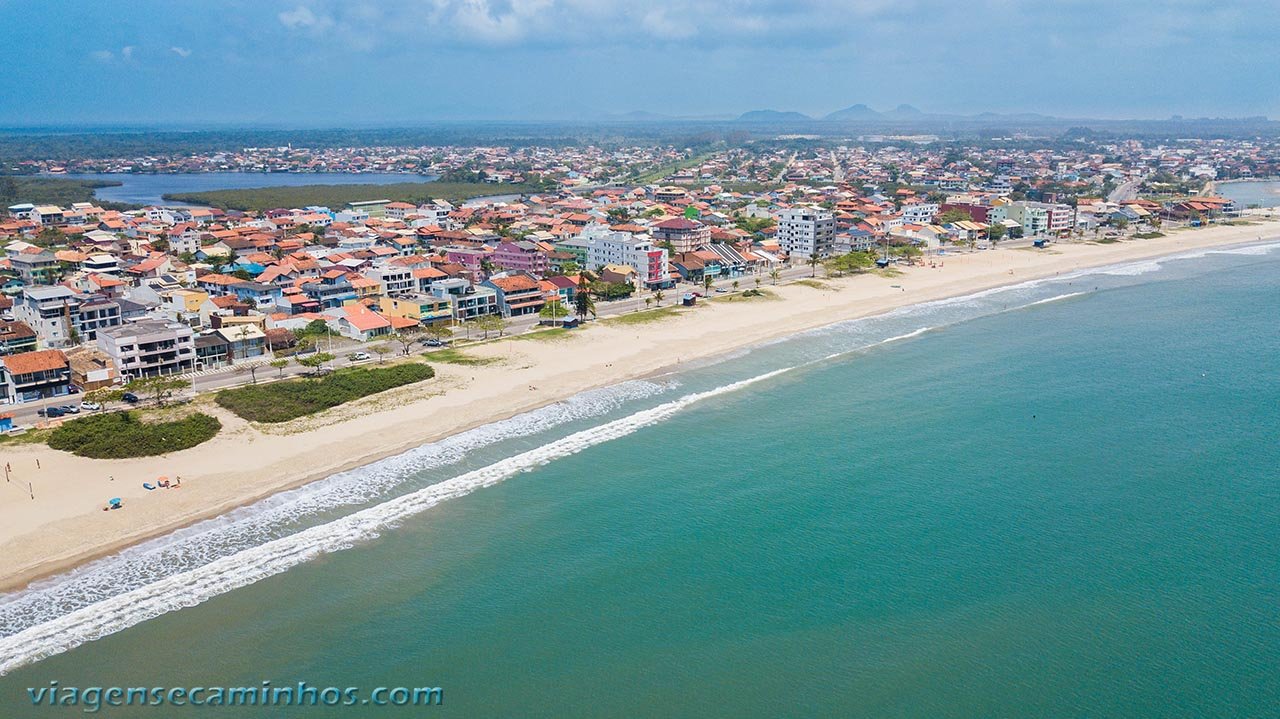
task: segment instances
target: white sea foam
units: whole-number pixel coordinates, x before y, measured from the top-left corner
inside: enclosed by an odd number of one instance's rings
[[[679,383],[635,381],[586,392],[551,405],[463,432],[380,461],[331,476],[148,541],[65,573],[36,583],[22,591],[0,597],[0,636],[12,635],[70,612],[205,564],[295,531],[304,523],[330,512],[375,501],[411,481],[417,472],[443,468],[463,461],[471,453],[503,440],[531,436],[557,426],[606,414],[628,402],[670,391]]]
[[[1234,248],[1212,250],[1208,253],[1212,254],[1240,255],[1247,256],[1257,256],[1266,255],[1280,247],[1280,243],[1272,243],[1270,244],[1253,245]]]
[[[1031,307],[1056,302],[1086,294],[1088,293],[1082,291],[1063,294],[1035,301],[1023,306],[1026,307]]]
[[[155,581],[69,612],[0,639],[0,676],[27,664],[73,648],[174,610],[196,605],[211,598],[280,573],[322,555],[346,549],[443,502],[495,484],[518,474],[658,423],[698,402],[745,388],[795,369],[789,367],[683,397],[570,435],[525,452],[345,516],[229,555],[190,570],[158,577]]]

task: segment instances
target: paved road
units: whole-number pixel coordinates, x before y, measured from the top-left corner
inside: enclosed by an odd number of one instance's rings
[[[1107,200],[1114,203],[1137,199],[1138,191],[1145,178],[1140,178],[1122,184],[1118,186],[1108,195]]]

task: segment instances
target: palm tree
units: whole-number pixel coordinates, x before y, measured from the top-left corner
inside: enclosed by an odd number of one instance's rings
[[[809,256],[807,262],[811,268],[811,278],[816,276],[816,268],[820,261],[816,253]]]
[[[775,268],[770,271],[769,275],[772,280],[774,285],[777,285],[780,275],[779,270]]]
[[[646,310],[647,310],[651,307],[653,300],[653,298],[649,297],[644,298],[644,302]]]
[[[739,289],[740,282],[739,281],[735,279],[732,283],[732,287],[735,292]]]
[[[754,282],[757,290],[759,288],[761,284],[761,280],[759,276],[755,276],[757,277],[754,277]]]
[[[590,289],[584,273],[580,278],[579,284],[574,298],[575,310],[575,314],[579,317],[580,321],[584,321],[588,315],[595,317],[596,313],[593,297],[592,299]]]
[[[714,277],[704,274],[703,280],[703,284],[705,293],[709,294],[714,281]]]
[[[661,307],[661,303],[664,298],[664,293],[660,290],[656,290],[653,295],[653,298],[656,303],[658,307]]]

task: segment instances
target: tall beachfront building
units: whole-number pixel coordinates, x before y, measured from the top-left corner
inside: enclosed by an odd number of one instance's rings
[[[807,259],[814,256],[823,257],[831,255],[834,249],[836,224],[833,213],[824,209],[808,207],[783,209],[779,214],[777,237],[781,247],[793,259]]]

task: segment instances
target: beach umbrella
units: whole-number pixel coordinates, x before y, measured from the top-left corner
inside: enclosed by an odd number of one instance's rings
[[[117,497],[118,498],[112,498],[108,500],[109,505],[116,506],[122,504],[122,499]]]

